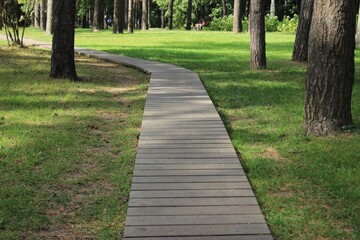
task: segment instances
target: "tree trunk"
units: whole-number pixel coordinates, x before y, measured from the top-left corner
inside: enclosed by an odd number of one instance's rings
[[[275,0],[271,0],[270,11],[270,15],[271,17],[275,17]]]
[[[356,38],[356,46],[359,47],[360,45],[360,6],[359,8],[358,19],[357,26],[357,30],[355,40]]]
[[[350,0],[316,0],[314,3],[313,16],[310,30],[308,60],[309,61],[306,82],[306,97],[305,104],[304,125],[306,134],[318,136],[324,136],[336,133],[341,131],[342,126],[353,125],[351,110],[351,98],[354,79],[354,73],[355,21],[356,1]]]
[[[187,13],[186,17],[187,19],[186,30],[191,30],[192,18],[192,0],[188,0]]]
[[[128,27],[127,25],[128,29],[128,33],[133,33],[134,27],[134,16],[133,7],[134,3],[133,0],[128,0]]]
[[[304,0],[302,4],[301,5],[301,9],[298,26],[296,36],[293,53],[292,58],[293,61],[297,61],[302,62],[307,61],[308,55],[308,45],[310,28],[312,19],[313,11],[314,0]]]
[[[44,31],[46,31],[46,17],[47,19],[46,11],[47,9],[46,4],[46,0],[41,0],[40,3],[40,29]]]
[[[265,42],[265,1],[261,0],[250,0],[250,7],[250,69],[266,69],[266,52],[265,47],[266,43]]]
[[[222,0],[223,9],[222,10],[222,17],[228,16],[227,15],[227,13],[226,0]]]
[[[94,0],[94,4],[93,21],[93,31],[95,31],[96,32],[100,30],[100,0]]]
[[[148,25],[148,0],[142,0],[142,14],[141,29],[144,30],[148,30],[149,26]]]
[[[174,0],[170,0],[169,3],[169,10],[168,25],[168,29],[171,30],[173,29],[173,12],[174,4]]]
[[[165,11],[162,7],[161,9],[161,27],[162,29],[165,28]]]
[[[237,33],[242,32],[242,27],[241,10],[241,0],[234,0],[233,20],[233,33]]]
[[[124,18],[123,14],[124,4],[124,0],[115,0],[114,3],[114,10],[113,27],[113,33],[116,34],[122,34],[123,32],[123,24]]]
[[[35,2],[34,9],[34,27],[36,28],[40,28],[40,4],[39,2]]]
[[[53,0],[48,0],[47,5],[47,19],[46,28],[46,32],[48,35],[53,34]]]
[[[53,28],[54,32],[52,44],[51,67],[50,77],[57,78],[68,78],[74,80],[78,80],[75,67],[74,54],[74,32],[75,16],[76,0],[62,0],[60,1],[54,1]]]

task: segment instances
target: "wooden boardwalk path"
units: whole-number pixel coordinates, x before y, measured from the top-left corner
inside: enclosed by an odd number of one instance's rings
[[[176,66],[121,56],[93,50],[77,49],[77,52],[98,58],[126,65],[140,69],[151,74],[150,86],[146,103],[137,153],[124,234],[124,239],[129,240],[196,240],[270,240],[272,237],[247,178],[240,164],[225,128],[198,76],[193,72]]]

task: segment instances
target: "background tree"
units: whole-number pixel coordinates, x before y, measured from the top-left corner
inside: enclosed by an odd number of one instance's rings
[[[186,19],[187,19],[186,26],[186,30],[191,30],[192,20],[192,0],[188,0],[187,10]]]
[[[128,23],[127,25],[128,29],[128,33],[133,33],[134,27],[134,1],[132,0],[128,0]]]
[[[277,16],[275,14],[275,0],[271,0],[270,12],[270,16],[273,17]]]
[[[142,0],[142,14],[141,29],[143,30],[147,30],[149,29],[148,18],[148,13],[149,9],[148,8],[148,0]]]
[[[358,20],[357,25],[356,40],[356,45],[359,46],[360,44],[360,7],[359,5]]]
[[[234,0],[233,17],[233,31],[234,33],[238,33],[243,31],[242,26],[242,22],[241,5],[241,0]]]
[[[298,23],[298,25],[294,47],[292,58],[293,61],[298,61],[300,62],[307,61],[308,55],[308,45],[310,28],[312,19],[314,0],[304,0],[302,4],[301,5],[300,15]]]
[[[35,0],[34,11],[34,27],[36,28],[40,28],[40,2],[37,0]]]
[[[54,16],[53,14],[54,19],[53,26],[54,32],[52,44],[51,65],[50,77],[57,78],[67,78],[73,80],[78,80],[76,72],[74,57],[74,30],[75,18],[76,0],[59,0],[54,2]]]
[[[40,29],[44,31],[46,31],[46,19],[47,17],[46,12],[47,8],[46,3],[48,1],[44,0],[40,0]]]
[[[306,90],[305,113],[304,118],[305,132],[312,135],[323,136],[336,133],[341,131],[342,126],[353,125],[351,110],[351,100],[354,77],[355,17],[357,9],[356,1],[350,0],[316,0],[314,3],[313,15],[310,32],[308,58],[309,62],[306,80]]]
[[[114,3],[114,10],[113,29],[113,33],[116,34],[121,34],[123,33],[124,19],[124,0],[115,0]]]
[[[93,21],[93,31],[95,31],[95,32],[100,30],[101,29],[100,26],[101,25],[100,22],[100,0],[94,0],[94,4]]]
[[[265,2],[262,0],[251,0],[250,3],[250,61],[250,69],[265,69],[266,67],[265,33]]]
[[[52,29],[53,21],[53,0],[47,0],[47,16],[46,29],[46,33],[49,35],[53,33],[53,27]]]
[[[170,0],[169,3],[168,12],[169,10],[168,17],[168,29],[171,30],[173,29],[173,16],[174,4],[174,0]]]

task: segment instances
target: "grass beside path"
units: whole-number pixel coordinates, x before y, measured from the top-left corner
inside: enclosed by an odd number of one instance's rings
[[[276,239],[360,239],[360,134],[359,130],[343,133],[336,137],[322,138],[305,137],[303,133],[302,122],[304,99],[304,81],[306,70],[306,65],[290,62],[295,34],[267,33],[267,49],[268,69],[263,71],[249,71],[249,35],[220,32],[190,31],[165,31],[153,30],[145,32],[138,31],[134,34],[113,35],[110,30],[94,33],[90,30],[76,29],[76,46],[98,49],[130,56],[172,63],[193,70],[199,74],[225,123],[235,148],[241,153],[243,163],[272,231]],[[360,126],[360,71],[357,67],[353,96],[353,114],[356,125]],[[40,40],[50,40],[42,33],[33,29],[26,36]],[[356,50],[356,66],[360,66],[359,50]]]
[[[122,67],[117,65],[83,57],[77,58],[77,71],[83,82],[75,82],[49,78],[50,59],[49,52],[35,49],[17,49],[0,46],[0,216],[0,240],[24,239],[120,239],[126,214],[127,202],[133,165],[147,88],[148,76],[135,70]]]

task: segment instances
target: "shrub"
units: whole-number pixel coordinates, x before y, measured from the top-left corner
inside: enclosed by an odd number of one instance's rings
[[[208,29],[214,31],[232,31],[233,25],[233,16],[231,15],[227,16],[224,16],[226,17],[220,18],[214,17],[211,23],[210,24]]]
[[[295,14],[293,18],[288,17],[290,16],[285,17],[281,23],[279,25],[277,30],[280,32],[296,32],[298,24],[298,16],[296,15]]]
[[[280,23],[277,16],[273,17],[271,17],[268,13],[265,18],[265,26],[266,32],[274,32],[278,31],[278,26]]]

